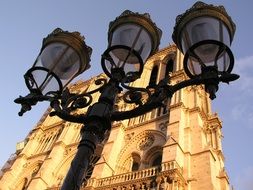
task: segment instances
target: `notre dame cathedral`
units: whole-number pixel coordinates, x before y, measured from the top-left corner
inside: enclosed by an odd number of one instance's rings
[[[178,91],[173,95],[172,99],[167,101],[167,106],[158,108],[141,116],[119,122],[114,122],[111,131],[106,140],[98,146],[82,185],[82,190],[136,190],[140,189],[183,190],[229,190],[229,180],[224,167],[224,158],[221,141],[222,135],[221,130],[222,126],[219,117],[211,111],[211,103],[203,87],[202,85],[188,87]],[[49,117],[50,107],[44,114],[36,125],[22,142],[17,144],[17,149],[2,168],[0,178],[0,190],[59,190],[76,151],[80,138],[81,124],[66,122],[55,116]],[[175,45],[170,45],[149,58],[145,65],[141,78],[134,82],[132,86],[145,86],[157,83],[166,76],[170,75],[170,83],[174,84],[188,78],[183,70],[183,56]],[[69,86],[71,92],[83,92],[97,88],[93,81],[106,75],[102,74],[87,81],[79,81]],[[121,101],[117,101],[116,109],[123,110],[129,105]],[[99,96],[99,92],[92,97],[96,101]],[[77,111],[84,114],[88,109],[82,109]]]

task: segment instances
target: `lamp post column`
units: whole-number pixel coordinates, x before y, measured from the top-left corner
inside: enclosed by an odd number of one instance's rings
[[[77,152],[74,158],[71,163],[71,165],[62,185],[61,190],[79,190],[83,180],[83,178],[87,170],[90,163],[90,159],[94,152],[98,143],[101,143],[104,139],[104,135],[106,131],[111,129],[111,122],[110,120],[111,114],[115,100],[115,98],[119,91],[118,83],[111,80],[106,86],[102,89],[100,97],[97,103],[93,104],[88,110],[87,117],[87,123],[83,127],[81,131],[81,135],[82,137],[80,143],[79,143]]]

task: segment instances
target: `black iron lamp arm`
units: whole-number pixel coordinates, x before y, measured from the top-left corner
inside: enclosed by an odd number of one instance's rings
[[[16,102],[14,103],[21,104],[21,109],[19,113],[18,112],[19,116],[21,116],[26,112],[31,110],[32,106],[36,105],[39,102],[44,101],[48,101],[51,103],[51,107],[55,109],[56,110],[50,113],[51,116],[58,115],[61,112],[63,116],[61,117],[66,117],[70,119],[71,121],[76,120],[71,116],[67,117],[67,113],[68,114],[72,111],[79,108],[83,108],[91,104],[92,102],[92,94],[97,92],[101,90],[105,85],[107,83],[107,79],[105,78],[100,78],[96,80],[95,79],[95,84],[99,86],[95,89],[91,91],[79,94],[71,93],[70,92],[68,88],[66,88],[60,96],[58,92],[54,93],[50,92],[44,95],[43,95],[38,91],[36,91],[32,90],[28,95],[24,97],[21,96],[13,101]],[[80,123],[84,121],[81,119],[77,116],[75,116]],[[55,113],[55,112],[59,112],[59,113]]]
[[[87,116],[85,114],[81,114],[77,115],[71,114],[63,109],[62,109],[58,100],[54,100],[50,103],[51,107],[55,110],[53,111],[48,115],[53,116],[57,116],[66,121],[77,123],[85,123]]]
[[[52,96],[36,94],[37,93],[29,93],[28,95],[24,97],[20,96],[14,100],[15,103],[20,104],[21,104],[21,109],[19,113],[17,114],[20,116],[21,116],[26,112],[31,110],[32,106],[36,105],[38,102],[43,101],[50,101],[52,100]]]
[[[240,76],[236,74],[224,73],[223,75],[219,77],[207,76],[208,77],[203,76],[199,76],[195,78],[186,80],[181,82],[174,85],[170,85],[164,84],[164,80],[159,83],[156,88],[156,92],[150,96],[149,100],[144,104],[137,107],[131,110],[121,112],[117,111],[113,112],[111,118],[112,121],[118,121],[135,117],[139,116],[151,111],[152,110],[161,106],[163,106],[163,102],[166,98],[170,99],[174,93],[183,88],[194,85],[200,85],[202,84],[207,85],[211,85],[214,83],[218,85],[219,82],[223,82],[228,83],[232,81],[237,80]]]
[[[218,86],[219,82],[223,82],[228,83],[239,78],[237,74],[224,73],[221,75],[201,75],[196,77],[192,79],[189,79],[173,85],[168,85],[167,83],[168,79],[165,79],[159,82],[159,84],[155,86],[153,91],[149,88],[139,88],[131,87],[122,82],[121,84],[122,87],[128,90],[123,95],[123,100],[127,103],[131,104],[135,104],[138,106],[130,110],[124,111],[112,111],[110,115],[111,121],[118,121],[135,117],[142,115],[154,109],[163,106],[164,99],[170,99],[175,92],[179,90],[188,86],[204,84],[206,86],[214,85]],[[97,80],[96,79],[95,84],[100,86],[94,90],[87,92],[79,94],[70,93],[68,89],[65,89],[61,96],[43,95],[34,94],[30,94],[25,97],[20,97],[15,100],[15,103],[21,104],[22,108],[18,115],[21,115],[32,108],[37,102],[42,101],[50,101],[50,105],[55,110],[50,113],[50,116],[57,116],[67,121],[78,123],[87,123],[87,114],[79,114],[71,113],[72,111],[89,106],[92,102],[92,94],[107,88],[108,84],[107,80],[105,78],[101,78]],[[142,100],[145,95],[146,102],[143,103]],[[214,94],[209,96],[215,97],[215,93],[215,92],[209,92]],[[119,88],[118,92],[122,91]]]

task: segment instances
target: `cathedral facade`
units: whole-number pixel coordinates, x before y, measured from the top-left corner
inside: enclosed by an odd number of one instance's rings
[[[176,92],[171,99],[163,103],[167,106],[158,108],[141,116],[113,123],[111,131],[107,136],[106,140],[97,147],[88,171],[85,176],[83,183],[82,190],[98,190],[102,189],[119,190],[159,189],[164,190],[229,190],[229,181],[224,166],[224,159],[221,141],[222,137],[221,122],[217,115],[211,111],[211,105],[208,95],[205,91],[203,85],[187,87]],[[2,169],[0,177],[0,190],[59,190],[76,151],[80,136],[81,124],[66,122],[55,116],[49,117],[50,107],[44,114],[38,123],[22,142],[18,143],[16,152],[11,156]],[[170,83],[174,84],[187,79],[186,75],[183,70],[183,56],[175,45],[170,45],[149,58],[145,65],[142,77],[131,85],[145,87],[157,83],[166,76],[170,76]],[[94,81],[99,78],[107,77],[102,74],[87,81],[79,81],[69,86],[71,91],[81,93],[96,88]],[[129,105],[119,99],[114,109],[123,110],[135,105]],[[99,92],[93,95],[94,102],[99,98]],[[77,110],[78,113],[85,113],[87,109]]]

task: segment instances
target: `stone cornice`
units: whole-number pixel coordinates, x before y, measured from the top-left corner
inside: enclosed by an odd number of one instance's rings
[[[55,146],[60,146],[64,148],[67,146],[62,140],[58,141],[53,144],[53,148]]]
[[[188,78],[185,72],[181,69],[182,70],[178,70],[174,72],[173,73],[170,80],[172,81],[176,81],[174,80],[178,79],[178,81],[184,80],[188,79]]]
[[[176,145],[177,146],[178,146],[182,153],[185,154],[186,153],[183,149],[181,145],[179,144],[177,140],[174,139],[172,135],[169,135],[170,139],[171,139],[175,142],[168,144],[167,143],[162,147],[164,148]]]
[[[208,123],[210,125],[214,124],[218,126],[220,127],[218,128],[222,128],[222,122],[218,116],[217,114],[212,114],[214,115],[210,115],[208,118],[207,124]]]
[[[175,142],[170,144],[165,144],[163,147],[163,148],[175,145],[177,145],[184,155],[185,154],[190,154],[191,156],[195,156],[201,154],[207,153],[209,152],[212,156],[212,158],[216,161],[215,155],[213,151],[210,149],[205,150],[193,153],[192,153],[189,151],[184,151],[183,149],[177,141],[172,137],[169,137]]]
[[[196,156],[201,154],[210,153],[212,157],[214,160],[215,162],[216,160],[214,153],[211,149],[207,149],[207,150],[200,151],[195,153],[185,152],[187,154],[188,153],[192,156]]]
[[[25,154],[21,152],[21,153],[17,155],[16,159],[21,158],[23,158],[27,160],[27,159],[30,157]]]
[[[52,124],[47,126],[43,125],[39,128],[41,128],[43,132],[47,130],[53,129],[54,128],[63,127],[63,125],[67,122],[62,120],[61,121],[53,123]]]
[[[147,61],[147,62],[151,62],[155,60],[160,56],[166,55],[170,52],[177,51],[177,46],[175,44],[171,44],[173,45],[170,45],[160,50],[150,57]]]
[[[167,112],[166,114],[165,114],[161,116],[159,116],[155,118],[149,120],[136,124],[129,127],[130,126],[125,127],[125,130],[128,131],[138,127],[142,127],[141,126],[149,124],[153,122],[157,122],[162,120],[168,117],[169,116]]]
[[[51,151],[51,148],[50,150],[36,154],[32,155],[28,157],[27,158],[27,159],[31,159],[42,156],[46,156],[45,157],[49,155]]]
[[[225,179],[229,185],[229,178],[227,173],[224,167],[222,171],[221,170],[218,176],[215,176],[220,179]]]
[[[195,113],[193,112],[198,112],[203,120],[206,121],[208,120],[208,116],[205,112],[200,109],[200,107],[195,107],[193,108],[189,108],[189,110],[188,108],[189,112]]]
[[[169,108],[171,110],[173,110],[179,108],[185,108],[184,104],[182,103],[184,102],[178,102],[180,103],[171,104]]]

